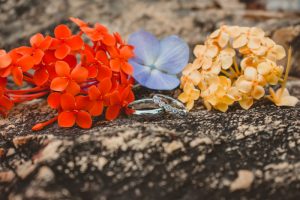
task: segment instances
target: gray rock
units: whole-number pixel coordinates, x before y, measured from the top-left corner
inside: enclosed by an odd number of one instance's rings
[[[243,110],[238,106],[234,106],[226,113],[214,111],[207,112],[200,103],[186,118],[177,118],[173,116],[165,115],[155,119],[143,119],[123,116],[109,123],[102,118],[95,118],[93,126],[90,130],[83,130],[76,127],[69,129],[63,129],[54,124],[39,132],[31,133],[31,127],[36,123],[50,118],[56,113],[46,106],[44,99],[16,106],[6,119],[0,119],[0,199],[173,199],[189,200],[198,199],[300,199],[300,104],[293,108],[278,108],[266,100],[256,103],[254,107],[247,111]],[[291,13],[243,10],[250,5],[231,0],[231,5],[223,1],[161,0],[151,1],[122,0],[118,1],[99,1],[67,0],[61,1],[12,0],[0,2],[0,25],[5,28],[0,29],[0,46],[10,48],[25,44],[29,36],[39,31],[46,33],[53,29],[56,24],[66,22],[68,16],[76,16],[91,22],[101,21],[114,31],[119,31],[122,35],[126,35],[142,27],[162,37],[171,34],[179,34],[192,46],[204,40],[207,34],[223,23],[245,25],[257,25],[263,27],[277,41],[283,44],[291,43],[295,49],[299,49],[299,17]],[[288,84],[292,94],[300,98],[300,81],[296,78]],[[136,98],[148,96],[153,92],[143,89],[136,91]],[[296,64],[299,57],[297,50],[294,57]],[[176,96],[177,91],[165,94]]]

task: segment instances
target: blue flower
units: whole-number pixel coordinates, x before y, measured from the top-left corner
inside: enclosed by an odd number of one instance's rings
[[[178,76],[188,62],[189,56],[189,49],[187,44],[181,39],[177,36],[173,35],[165,38],[160,41],[154,36],[151,33],[141,30],[130,35],[128,43],[134,46],[135,57],[128,61],[133,66],[134,70],[133,76],[138,83],[143,86],[151,89],[162,90],[171,90],[177,87],[180,83]]]

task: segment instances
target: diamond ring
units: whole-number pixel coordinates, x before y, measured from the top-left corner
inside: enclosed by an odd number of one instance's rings
[[[133,110],[133,115],[143,116],[145,117],[149,117],[156,116],[166,111],[164,109],[160,107],[155,104],[153,99],[151,98],[146,98],[148,99],[144,99],[136,100],[128,105],[128,108]]]
[[[153,96],[153,100],[155,104],[162,108],[167,112],[171,114],[174,114],[182,117],[187,115],[188,112],[187,111],[184,105],[179,101],[168,96],[160,94],[157,94]]]

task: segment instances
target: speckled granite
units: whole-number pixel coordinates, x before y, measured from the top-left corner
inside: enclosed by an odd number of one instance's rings
[[[215,111],[207,112],[201,104],[184,119],[180,119],[169,116],[146,120],[123,116],[110,123],[100,118],[95,119],[93,128],[89,130],[82,130],[78,128],[61,129],[56,125],[51,125],[42,131],[34,133],[29,130],[36,123],[49,118],[55,113],[46,106],[44,99],[16,106],[6,119],[0,119],[0,199],[104,199],[170,199],[174,200],[213,199],[300,199],[300,104],[293,108],[278,108],[266,100],[258,103],[248,111],[243,110],[236,106],[230,109],[228,113],[222,113]],[[38,31],[46,32],[50,30],[58,23],[65,22],[68,16],[78,16],[92,22],[101,21],[115,31],[119,31],[126,36],[140,26],[161,36],[174,33],[183,36],[191,46],[203,40],[209,32],[222,23],[250,25],[256,24],[265,28],[278,41],[284,44],[292,43],[296,50],[300,48],[299,44],[300,22],[298,17],[291,13],[274,13],[258,11],[241,10],[234,12],[238,8],[243,9],[244,4],[219,1],[166,0],[146,1],[127,0],[113,1],[106,0],[98,1],[65,0],[59,1],[39,0],[9,0],[0,2],[0,26],[6,29],[0,28],[0,45],[9,48],[23,44],[29,36]],[[290,92],[300,98],[300,80],[292,79],[289,83]],[[148,95],[152,92],[140,89],[136,93],[138,99]],[[296,63],[293,75],[297,75]],[[297,50],[295,60],[299,59]]]

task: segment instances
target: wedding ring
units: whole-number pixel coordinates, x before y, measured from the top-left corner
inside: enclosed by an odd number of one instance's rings
[[[160,107],[155,104],[153,99],[151,98],[146,98],[148,99],[144,99],[136,100],[132,102],[128,105],[128,109],[129,108],[133,110],[134,110],[133,115],[143,116],[148,117],[156,116],[166,111],[164,109]]]
[[[162,108],[167,112],[171,114],[174,114],[181,117],[186,116],[188,112],[187,111],[184,105],[179,101],[171,97],[165,95],[159,94],[157,94],[153,96],[153,100],[155,104]]]

